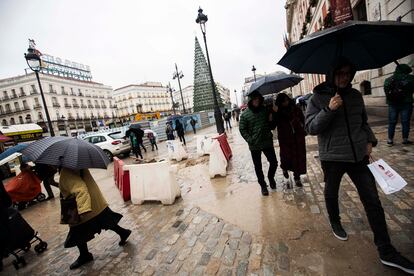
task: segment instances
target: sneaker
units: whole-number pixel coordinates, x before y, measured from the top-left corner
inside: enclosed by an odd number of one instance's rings
[[[391,147],[391,146],[395,145],[394,144],[392,140],[388,140],[387,142],[387,146]]]
[[[393,252],[393,253],[383,256],[380,257],[380,260],[383,264],[388,266],[397,268],[409,274],[414,274],[414,263],[409,260],[401,255],[401,254],[397,252]]]
[[[348,236],[346,232],[343,228],[340,222],[338,223],[331,223],[331,225],[332,231],[335,237],[340,240],[344,241],[348,240]]]
[[[269,185],[272,190],[275,190],[276,188],[276,181],[273,179],[269,179]]]
[[[93,255],[90,253],[86,254],[88,255],[83,256],[79,256],[78,258],[75,262],[70,265],[70,269],[72,270],[78,268],[83,265],[87,263],[92,261],[93,259]]]
[[[405,138],[403,142],[402,143],[402,144],[407,145],[412,145],[413,143],[413,142],[406,139]]]
[[[267,187],[263,186],[261,188],[261,192],[263,196],[268,196],[269,194]]]

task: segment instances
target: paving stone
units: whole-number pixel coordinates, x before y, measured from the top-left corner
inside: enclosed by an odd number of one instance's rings
[[[275,271],[273,265],[269,265],[265,264],[264,266],[263,264],[263,276],[273,276],[275,275]]]
[[[171,226],[174,228],[178,228],[183,221],[182,220],[178,220]]]
[[[179,259],[177,260],[183,261],[189,256],[192,250],[192,248],[191,247],[187,247],[185,248],[180,250],[177,258]]]
[[[197,240],[197,236],[193,236],[188,240],[187,241],[187,246],[192,247],[194,246]]]
[[[251,271],[255,271],[260,270],[261,264],[261,258],[257,257],[254,257],[250,259],[249,262],[248,270]]]
[[[205,267],[201,266],[199,266],[190,274],[193,276],[203,276],[204,274]]]
[[[236,274],[238,276],[243,276],[247,274],[248,262],[249,261],[240,261],[237,267]]]
[[[247,259],[249,257],[250,253],[250,246],[248,244],[242,243],[239,246],[238,252],[237,254],[240,259]]]
[[[217,245],[219,240],[215,238],[211,238],[207,240],[206,247],[209,248],[213,248]]]
[[[289,247],[283,242],[279,242],[277,245],[277,251],[280,253],[288,253],[289,249]]]
[[[174,245],[180,237],[180,234],[174,234],[171,236],[170,237],[167,243],[167,244],[172,245]]]
[[[232,276],[233,274],[233,273],[232,269],[228,268],[222,268],[221,271],[219,271],[218,275],[221,276]]]
[[[319,214],[320,212],[318,205],[311,205],[310,207],[311,213],[315,214]]]
[[[290,271],[289,270],[290,262],[289,258],[285,255],[279,255],[278,260],[278,266],[280,270]]]
[[[236,251],[231,249],[230,247],[226,246],[224,250],[222,258],[222,262],[224,265],[231,266],[233,265],[236,255]]]
[[[157,250],[153,249],[146,255],[145,260],[152,260],[157,253]]]
[[[178,254],[175,250],[173,250],[169,252],[165,258],[165,262],[169,264],[172,264],[173,263],[175,259]]]
[[[257,255],[261,255],[263,250],[263,248],[262,244],[256,243],[255,242],[252,246],[252,252]]]
[[[203,253],[199,262],[198,261],[198,265],[202,266],[206,266],[209,262],[211,257],[211,254],[207,253]]]
[[[249,233],[245,232],[244,233],[242,238],[242,242],[243,242],[249,245],[252,243],[252,237]]]
[[[235,229],[230,232],[230,237],[233,238],[241,238],[243,233],[242,230],[238,229]]]
[[[406,217],[407,216],[401,215],[395,215],[395,216],[401,223],[406,224],[410,224],[412,223],[411,220]]]
[[[234,239],[230,239],[228,242],[229,247],[233,250],[237,250],[239,244],[239,240]]]

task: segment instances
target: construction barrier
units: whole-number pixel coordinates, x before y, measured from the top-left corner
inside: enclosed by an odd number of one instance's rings
[[[115,160],[115,157],[113,161],[117,163],[117,166],[114,162],[114,168],[116,166],[118,167],[117,177],[115,181],[116,184],[124,201],[127,201],[131,199],[130,188],[130,182],[129,171],[125,170],[125,166],[123,161],[118,159],[119,160]]]
[[[232,151],[229,144],[227,140],[227,136],[224,132],[223,134],[218,135],[220,136],[213,137],[213,139],[216,139],[219,143],[225,157],[228,162],[231,159],[232,155]]]

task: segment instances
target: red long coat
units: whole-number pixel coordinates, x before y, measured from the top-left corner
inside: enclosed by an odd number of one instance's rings
[[[306,174],[306,146],[305,139],[306,133],[304,129],[304,116],[302,110],[295,105],[284,108],[280,108],[276,115],[276,120],[280,150],[281,169],[285,170],[292,171],[298,174]]]

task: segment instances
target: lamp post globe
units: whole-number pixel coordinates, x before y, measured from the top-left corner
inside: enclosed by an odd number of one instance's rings
[[[201,6],[198,11],[198,15],[196,19],[196,24],[200,24],[200,28],[203,34],[203,36],[208,64],[210,77],[211,81],[212,89],[214,104],[214,115],[216,124],[216,128],[218,133],[221,134],[225,132],[224,128],[224,124],[222,114],[218,103],[217,96],[216,86],[213,77],[209,55],[207,44],[206,35],[206,28],[205,24],[208,20],[208,16],[204,14],[202,8],[201,10]]]
[[[35,72],[35,73],[39,87],[43,105],[46,116],[48,126],[49,130],[50,136],[55,136],[54,130],[51,121],[46,103],[46,102],[41,84],[39,76],[39,72],[41,69],[41,60],[39,54],[37,54],[36,49],[29,45],[28,52],[24,54],[27,63],[30,69]]]

